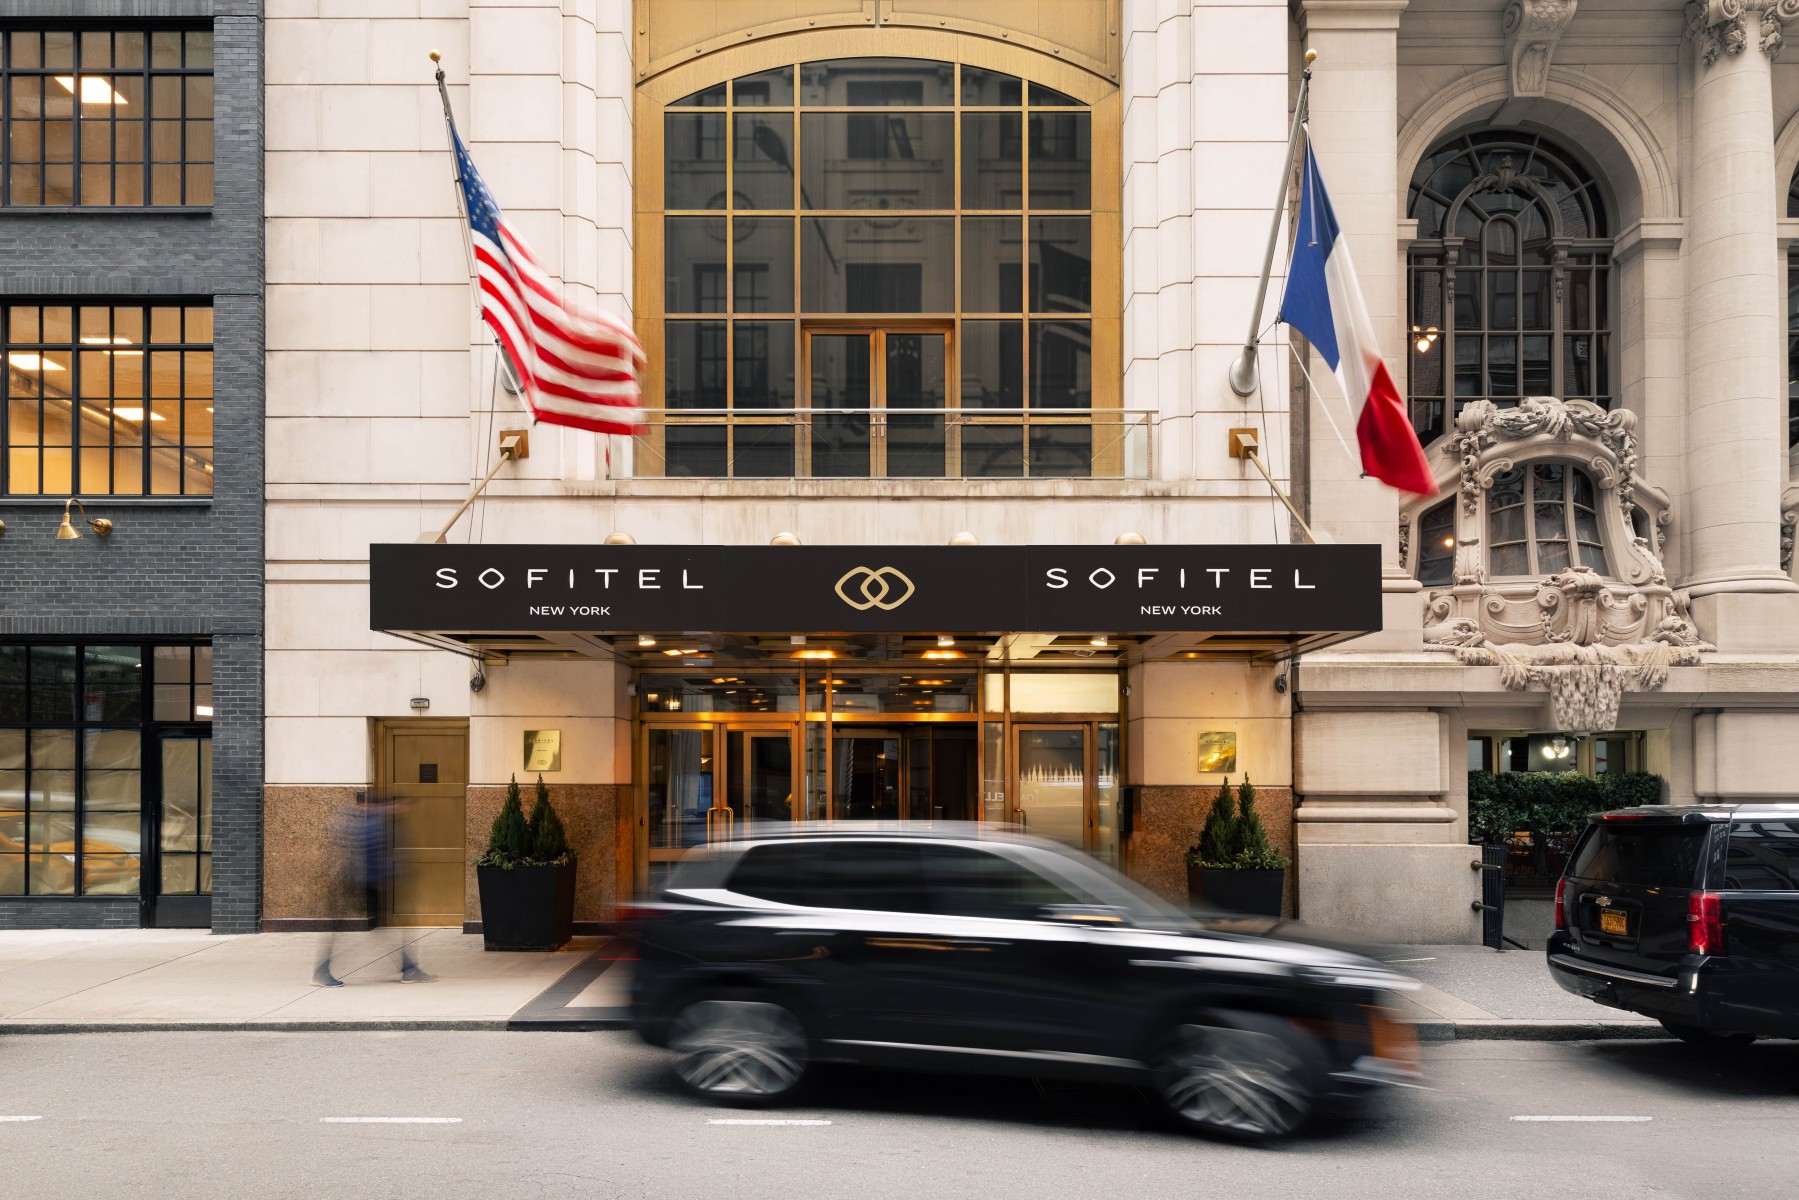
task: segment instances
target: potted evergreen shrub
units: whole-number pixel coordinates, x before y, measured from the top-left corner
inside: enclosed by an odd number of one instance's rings
[[[1190,898],[1212,908],[1270,916],[1280,916],[1287,860],[1273,849],[1254,806],[1254,787],[1246,777],[1233,806],[1229,782],[1222,784],[1202,831],[1199,844],[1190,849],[1187,859]]]
[[[476,861],[485,950],[552,951],[567,943],[572,935],[576,863],[561,822],[550,802],[541,774],[537,781],[534,807],[529,820],[524,817],[516,775],[509,783],[506,799],[491,827],[488,848]]]

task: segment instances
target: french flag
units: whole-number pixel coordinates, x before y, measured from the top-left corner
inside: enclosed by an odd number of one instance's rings
[[[1281,320],[1300,331],[1330,366],[1356,416],[1357,437],[1364,473],[1403,491],[1423,495],[1436,494],[1437,487],[1402,400],[1379,351],[1375,331],[1351,261],[1349,247],[1336,218],[1319,171],[1317,160],[1307,141],[1296,242],[1281,310]]]

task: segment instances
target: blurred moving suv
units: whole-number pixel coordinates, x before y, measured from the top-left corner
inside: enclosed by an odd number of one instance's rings
[[[1549,970],[1564,989],[1603,1004],[1653,1017],[1679,1038],[1698,1043],[1743,1042],[1758,1036],[1799,1037],[1799,804],[1745,804],[1729,806],[1651,806],[1593,814],[1555,894],[1555,930],[1547,946]]]
[[[1211,932],[1100,863],[1049,842],[962,824],[928,831],[832,827],[757,835],[691,853],[658,896],[638,910],[639,961],[633,984],[633,1023],[645,1040],[675,1051],[675,1071],[688,1090],[715,1101],[768,1104],[791,1097],[819,1062],[1148,1083],[1177,1121],[1192,1129],[1251,1139],[1290,1134],[1314,1112],[1416,1076],[1416,1042],[1388,1007],[1391,992],[1417,986],[1378,963],[1344,952],[1270,939]]]

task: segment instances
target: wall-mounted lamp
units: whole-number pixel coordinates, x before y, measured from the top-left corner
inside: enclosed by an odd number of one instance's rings
[[[1411,330],[1416,351],[1421,354],[1428,353],[1440,336],[1440,330],[1436,327],[1425,327],[1414,325]]]
[[[71,496],[66,503],[60,526],[55,535],[56,540],[71,540],[78,539],[83,535],[72,525],[69,507],[73,506],[80,509],[83,520],[97,536],[104,538],[110,535],[115,524],[107,518],[89,518],[82,502],[77,498]]]
[[[1545,758],[1556,760],[1565,760],[1571,756],[1573,747],[1565,737],[1557,736],[1552,738],[1544,750]]]

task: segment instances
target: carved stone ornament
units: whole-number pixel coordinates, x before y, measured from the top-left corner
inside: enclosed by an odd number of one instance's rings
[[[1657,542],[1670,521],[1667,495],[1639,476],[1634,413],[1606,410],[1588,402],[1531,396],[1509,410],[1483,400],[1466,406],[1439,452],[1459,476],[1455,547],[1450,586],[1430,592],[1423,634],[1426,649],[1453,653],[1466,665],[1500,665],[1505,686],[1518,691],[1540,686],[1550,692],[1557,728],[1577,732],[1611,729],[1623,691],[1659,689],[1672,665],[1693,665],[1712,645],[1702,642],[1690,616],[1687,596],[1670,589]],[[1491,576],[1484,546],[1487,497],[1496,477],[1540,462],[1564,463],[1592,477],[1607,574],[1580,564],[1537,578]],[[1422,516],[1426,502],[1410,505],[1403,518],[1408,527]]]
[[[1772,59],[1778,55],[1784,43],[1784,26],[1799,17],[1799,0],[1689,0],[1685,10],[1687,35],[1695,41],[1702,66],[1710,68],[1720,56],[1740,56],[1747,48],[1752,27],[1757,35],[1760,49]]]
[[[1574,16],[1579,0],[1509,0],[1502,15],[1502,30],[1506,39],[1510,69],[1509,76],[1513,97],[1538,97],[1546,95],[1549,71],[1555,47]]]

